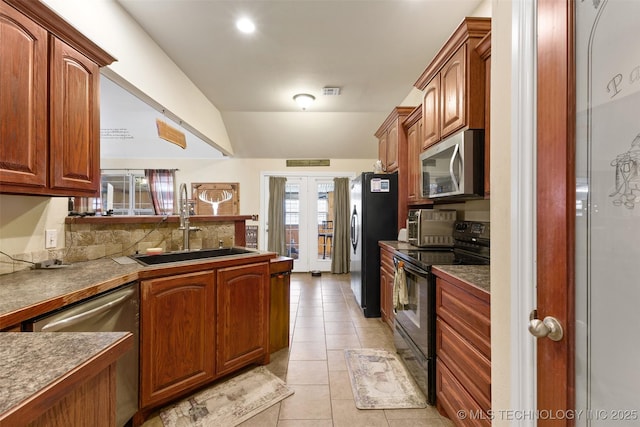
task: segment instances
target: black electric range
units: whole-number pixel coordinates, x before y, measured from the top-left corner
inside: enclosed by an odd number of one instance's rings
[[[394,257],[395,270],[402,266],[406,279],[407,303],[397,310],[395,317],[394,341],[397,352],[431,404],[435,404],[435,328],[436,318],[435,309],[436,282],[431,270],[432,265],[486,265],[490,263],[490,226],[488,222],[457,221],[453,226],[454,247],[445,248],[397,248]]]

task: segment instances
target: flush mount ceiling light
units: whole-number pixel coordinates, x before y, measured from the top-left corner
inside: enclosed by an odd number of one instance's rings
[[[238,30],[242,32],[247,34],[252,33],[255,31],[255,25],[250,19],[246,18],[242,18],[236,21],[236,26]]]
[[[309,94],[302,93],[300,94],[296,94],[293,98],[300,107],[302,110],[306,110],[313,102],[316,98],[314,96]]]

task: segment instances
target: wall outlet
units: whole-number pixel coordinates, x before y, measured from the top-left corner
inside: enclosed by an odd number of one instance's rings
[[[45,232],[45,249],[56,248],[57,246],[57,229],[46,229]]]

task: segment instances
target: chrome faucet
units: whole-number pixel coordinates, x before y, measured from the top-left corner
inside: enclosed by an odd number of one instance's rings
[[[187,187],[185,183],[182,183],[179,188],[180,221],[180,225],[179,229],[183,231],[183,250],[190,250],[189,235],[189,231],[195,231],[200,230],[200,228],[194,227],[190,227],[190,217],[188,199]]]

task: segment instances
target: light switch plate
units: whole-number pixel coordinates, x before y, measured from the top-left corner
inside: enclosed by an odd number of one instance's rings
[[[57,246],[57,230],[55,229],[46,229],[45,232],[45,249],[56,248]]]

